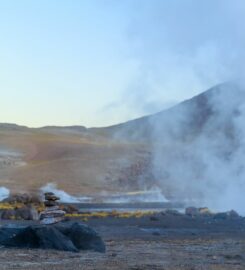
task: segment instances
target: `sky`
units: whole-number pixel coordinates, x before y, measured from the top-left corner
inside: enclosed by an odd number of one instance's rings
[[[107,126],[159,111],[191,97],[221,82],[243,77],[245,38],[244,26],[245,4],[243,0],[107,0],[0,0],[0,105],[1,109],[0,122],[14,123],[35,127],[50,125],[66,125]]]

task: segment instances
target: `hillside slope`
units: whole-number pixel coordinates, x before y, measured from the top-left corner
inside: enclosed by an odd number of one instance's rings
[[[98,193],[102,191],[107,191],[126,190],[123,186],[120,189],[118,185],[123,170],[148,155],[148,151],[146,146],[132,143],[118,142],[96,135],[90,134],[85,131],[71,130],[67,131],[67,128],[56,128],[32,129],[15,126],[3,124],[0,128],[0,185],[8,187],[15,191],[36,190],[48,183],[56,183],[58,187],[74,194],[79,194]]]
[[[206,159],[223,166],[223,160],[233,160],[233,155],[241,145],[240,134],[240,122],[243,116],[243,104],[245,100],[244,90],[238,84],[228,83],[216,86],[201,94],[162,112],[110,127],[87,129],[81,126],[31,128],[10,124],[0,124],[0,182],[2,186],[8,187],[15,191],[26,190],[36,190],[48,183],[56,183],[58,187],[74,194],[91,194],[103,192],[132,191],[147,189],[158,185],[167,197],[179,196],[188,192],[188,196],[201,194],[204,185],[213,178],[212,174],[207,174],[203,168],[210,172],[210,163],[206,162]],[[201,182],[203,185],[195,184]]]
[[[217,85],[202,93],[188,100],[182,102],[171,108],[152,115],[133,120],[120,124],[103,128],[93,129],[101,134],[104,134],[127,140],[144,141],[151,141],[154,137],[154,130],[161,131],[163,136],[173,137],[173,139],[181,139],[191,137],[199,134],[208,122],[218,117],[222,114],[227,117],[227,126],[223,126],[229,131],[231,122],[231,118],[238,113],[238,107],[245,102],[245,88],[238,83],[232,82]]]

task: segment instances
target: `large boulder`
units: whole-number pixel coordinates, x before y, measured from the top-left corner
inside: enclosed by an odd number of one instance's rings
[[[64,234],[70,239],[71,239],[76,248],[80,250],[85,250],[87,249],[96,251],[101,252],[105,252],[105,245],[100,236],[90,227],[84,224],[82,224],[78,222],[73,222],[75,223],[71,223],[71,225],[67,227],[66,225],[64,226],[67,223],[63,223],[57,224],[56,228]]]
[[[162,211],[163,216],[164,214],[178,216],[182,214],[176,210],[172,209],[168,209],[166,210],[163,212]]]
[[[15,210],[16,214],[16,219],[31,220],[37,220],[39,219],[39,215],[37,211],[33,206],[29,205],[30,206],[25,206],[21,208],[19,208]]]
[[[21,194],[12,194],[7,198],[2,201],[5,202],[12,204],[20,203],[23,204],[36,204],[38,205],[42,203],[42,202],[41,198],[38,195],[34,194],[30,194],[25,193]]]
[[[79,208],[78,208],[75,206],[71,204],[65,204],[67,205],[62,204],[64,205],[60,205],[60,209],[64,211],[68,214],[75,214],[79,212]]]
[[[199,214],[202,215],[207,216],[211,216],[212,214],[212,213],[208,207],[204,207],[197,209],[199,210]]]
[[[105,245],[103,241],[99,235],[91,228],[81,223],[77,222],[62,222],[62,223],[50,225],[31,225],[31,226],[15,228],[11,227],[4,227],[0,229],[0,245],[7,247],[30,248],[53,249],[76,252],[80,250],[92,250],[100,252],[105,252]]]
[[[1,214],[1,219],[8,220],[15,219],[16,213],[14,209],[5,209],[7,210],[3,210],[3,212]]]
[[[212,215],[212,212],[208,209],[210,208],[204,207],[199,208],[193,207],[187,207],[185,210],[185,214],[189,216],[195,217],[198,216],[208,216]]]
[[[229,217],[234,219],[239,218],[240,218],[240,215],[234,210],[230,210],[228,213]]]
[[[1,243],[7,247],[30,248],[54,249],[67,251],[71,251],[75,252],[79,250],[73,245],[72,241],[54,227],[42,226],[36,225],[38,226],[30,226],[22,230],[18,233],[12,237],[6,239]]]
[[[196,216],[200,214],[198,208],[194,207],[187,207],[185,210],[185,214],[189,216]]]
[[[213,217],[215,219],[223,220],[232,219],[236,219],[240,218],[239,214],[236,211],[232,210],[227,212],[216,213]]]
[[[7,209],[3,211],[1,215],[1,219],[7,220],[11,219],[24,220],[37,220],[39,219],[39,215],[37,211],[32,205],[27,205],[29,206],[24,206],[19,208],[13,209]]]
[[[15,236],[20,231],[19,228],[14,227],[10,226],[11,227],[5,228],[5,227],[1,229],[0,230],[0,243],[2,243],[7,239],[9,239]]]

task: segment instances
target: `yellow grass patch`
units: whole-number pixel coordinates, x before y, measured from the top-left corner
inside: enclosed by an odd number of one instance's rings
[[[11,203],[6,203],[2,202],[1,204],[0,202],[0,210],[9,210],[23,207],[23,204],[19,203],[9,204]]]
[[[120,212],[118,211],[114,210],[110,212],[101,211],[99,212],[84,213],[74,214],[66,214],[66,217],[76,218],[80,218],[85,221],[92,218],[104,218],[108,217],[119,218],[140,218],[146,216],[148,216],[154,214],[154,211],[142,211],[124,212]]]
[[[21,203],[14,203],[0,202],[0,210],[5,210],[18,209],[23,207],[26,206],[25,204]],[[44,210],[45,208],[44,204],[39,204],[41,205],[33,205],[33,207],[35,207],[38,212],[40,212]]]

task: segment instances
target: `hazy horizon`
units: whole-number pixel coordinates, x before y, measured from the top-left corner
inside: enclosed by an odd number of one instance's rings
[[[244,2],[240,0],[234,1],[209,0],[202,3],[189,0],[175,0],[170,2],[140,0],[124,1],[99,0],[85,1],[42,1],[18,0],[0,1],[0,32],[2,38],[0,46],[0,88],[2,92],[0,104],[2,111],[0,118],[1,123],[13,123],[34,127],[53,125],[61,126],[78,125],[93,127],[107,126],[123,122],[160,111],[206,90],[214,85],[243,75],[243,46],[244,42],[243,21]]]

